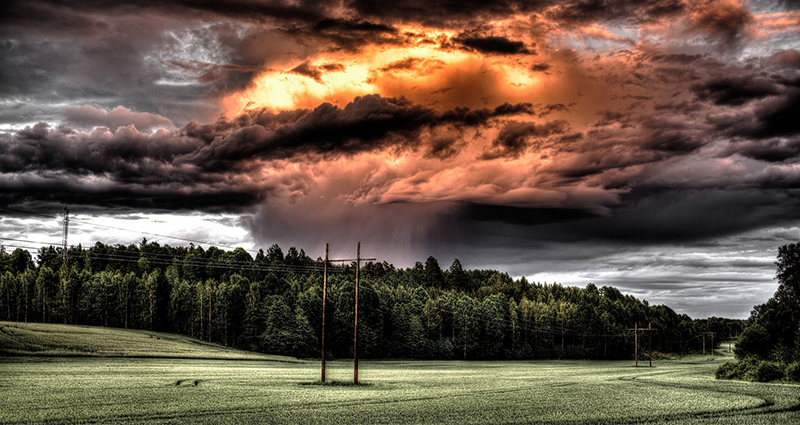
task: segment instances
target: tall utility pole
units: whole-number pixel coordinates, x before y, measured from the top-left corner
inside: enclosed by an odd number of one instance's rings
[[[358,326],[358,299],[359,287],[360,265],[361,258],[360,255],[360,240],[357,247],[356,269],[355,292],[355,302],[354,317],[355,317],[354,330],[354,384],[358,385],[358,363],[357,348]],[[376,261],[375,257],[368,259],[363,259],[365,261]]]
[[[354,331],[354,383],[358,384],[358,369],[357,346],[358,324],[358,293],[360,273],[360,261],[376,261],[376,258],[362,259],[360,256],[360,242],[358,242],[357,259],[328,259],[328,245],[326,242],[326,251],[324,267],[323,290],[323,299],[322,336],[321,340],[322,350],[321,375],[321,381],[325,383],[325,321],[327,298],[327,283],[328,263],[335,262],[356,262],[355,306],[354,314],[355,318]]]
[[[657,329],[653,329],[651,323],[648,324],[648,328],[638,328],[638,323],[636,323],[634,327],[628,330],[634,332],[635,340],[634,356],[635,358],[635,366],[638,366],[638,361],[639,341],[638,334],[641,332],[648,332],[649,355],[648,353],[649,361],[649,367],[652,367],[652,349],[651,332],[657,332]]]
[[[648,332],[648,344],[649,348],[648,355],[649,363],[649,367],[652,367],[652,343],[651,332]],[[648,331],[652,331],[652,328],[651,323],[648,323]]]
[[[702,333],[703,339],[703,355],[706,355],[706,343],[705,345],[706,339],[706,335],[710,335],[711,339],[711,353],[713,356],[714,348],[713,342],[714,332],[704,332]]]
[[[357,354],[358,326],[358,299],[360,268],[360,240],[357,247],[356,273],[355,284],[355,296],[354,319],[355,317],[354,326],[354,345],[353,349],[354,359],[354,384],[358,384],[358,358]]]
[[[327,267],[329,259],[328,256],[329,248],[328,243],[326,243],[325,254],[324,268],[323,289],[322,312],[322,317],[321,354],[321,382],[325,383],[325,363],[326,359],[325,348],[325,323],[326,311],[327,289]]]
[[[69,215],[69,211],[65,202],[64,207],[63,230],[62,258],[62,259],[66,261],[68,256],[67,250],[68,242],[68,235]]]

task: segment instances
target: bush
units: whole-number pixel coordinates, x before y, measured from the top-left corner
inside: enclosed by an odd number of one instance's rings
[[[715,372],[715,379],[734,379],[739,378],[739,372],[738,363],[734,361],[729,361],[720,365]]]
[[[767,361],[761,361],[755,369],[754,373],[754,377],[756,381],[761,382],[768,382],[782,379],[784,376],[784,368],[779,364],[775,362]]]
[[[785,375],[787,379],[797,382],[800,382],[800,362],[797,361],[792,363],[788,364]]]

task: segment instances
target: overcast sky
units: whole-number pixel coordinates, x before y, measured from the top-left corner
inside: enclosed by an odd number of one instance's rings
[[[364,254],[405,268],[432,255],[446,268],[457,257],[466,268],[492,268],[537,282],[609,286],[701,319],[710,315],[746,318],[754,305],[765,302],[777,287],[774,262],[778,246],[800,239],[800,10],[793,0],[606,0],[392,1],[214,1],[10,0],[0,13],[0,209],[0,236],[7,249],[60,243],[63,203],[71,212],[70,244],[136,243],[144,237],[175,246],[195,242],[255,250],[276,243],[322,257],[327,241],[334,256],[352,257],[359,240]]]

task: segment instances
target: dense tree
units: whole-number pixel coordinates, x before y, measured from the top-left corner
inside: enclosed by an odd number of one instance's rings
[[[737,344],[735,351],[738,363],[730,362],[723,364],[716,372],[718,378],[740,378],[764,381],[786,378],[790,380],[800,380],[800,375],[795,371],[800,370],[800,243],[786,245],[779,248],[776,265],[779,285],[775,295],[764,304],[755,306]],[[726,325],[724,321],[716,320],[708,325],[718,327]],[[775,373],[763,374],[763,370],[770,370]]]
[[[277,244],[253,257],[241,247],[228,252],[214,247],[173,247],[143,240],[137,245],[107,245],[99,242],[89,248],[71,247],[66,263],[54,247],[40,248],[35,265],[24,251],[0,252],[0,315],[1,319],[75,323],[172,331],[231,346],[298,356],[319,356],[321,334],[322,274],[303,250],[290,247],[285,256]],[[527,282],[493,270],[464,270],[458,259],[444,272],[433,256],[409,269],[398,269],[386,262],[364,264],[359,294],[359,352],[362,357],[399,357],[453,359],[550,358],[631,358],[633,339],[628,330],[635,323],[651,323],[660,330],[653,349],[669,352],[699,351],[702,347],[701,331],[733,336],[741,331],[741,322],[724,319],[693,320],[664,306],[652,306],[613,288],[588,285],[585,289]],[[776,337],[776,329],[796,320],[796,309],[785,308],[798,298],[790,251],[782,251],[780,299],[755,309],[760,324],[744,334],[741,346],[759,350],[774,343],[783,347],[781,353],[791,352],[794,335]],[[329,266],[326,348],[329,356],[350,357],[353,350],[354,266]]]
[[[444,283],[444,277],[442,271],[436,258],[429,256],[425,263],[424,268],[427,284],[429,288],[442,288]]]
[[[456,289],[463,290],[468,289],[468,283],[469,279],[466,273],[465,273],[459,260],[455,259],[449,269],[449,273],[447,277],[447,286],[451,289]]]

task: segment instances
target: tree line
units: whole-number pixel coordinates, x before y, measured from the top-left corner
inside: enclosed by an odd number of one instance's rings
[[[65,261],[60,248],[50,246],[39,248],[35,261],[26,250],[0,251],[0,318],[12,321],[83,324],[174,332],[243,349],[308,358],[320,356],[323,264],[291,246],[286,253],[276,244],[254,256],[241,248],[228,251],[213,247],[160,245],[143,239],[139,245],[108,245],[98,242],[90,248],[70,247]],[[495,270],[465,270],[457,259],[444,270],[433,256],[411,268],[397,268],[386,262],[371,262],[361,266],[359,290],[359,356],[369,358],[464,359],[526,359],[553,358],[628,359],[634,356],[633,326],[657,328],[651,339],[655,353],[688,353],[702,350],[704,332],[715,332],[718,339],[740,334],[744,321],[720,318],[696,320],[662,305],[652,305],[611,287],[589,284],[584,288],[528,282],[524,277],[516,279]],[[329,265],[326,328],[326,356],[343,358],[352,356],[354,320],[355,264]],[[648,345],[641,344],[642,357]]]
[[[741,379],[766,382],[780,380],[800,382],[800,243],[779,246],[776,265],[777,269],[776,278],[780,284],[774,296],[765,303],[754,307],[735,349],[737,361],[722,364],[716,372],[716,377],[726,379]]]

